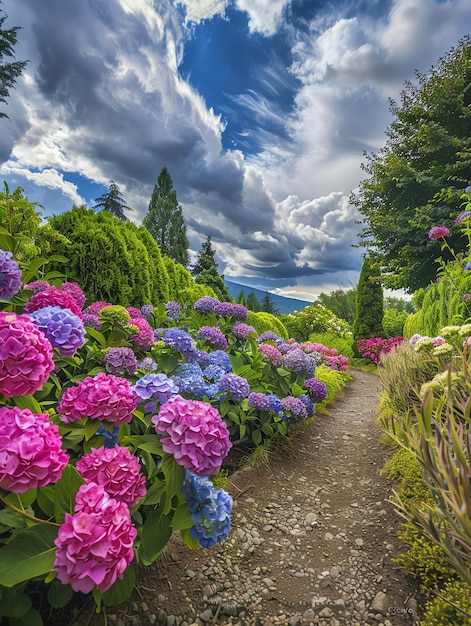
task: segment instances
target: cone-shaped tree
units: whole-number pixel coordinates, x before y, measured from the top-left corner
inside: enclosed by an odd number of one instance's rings
[[[204,243],[203,241],[200,251],[198,253],[196,262],[192,269],[192,273],[195,278],[195,282],[204,285],[211,287],[217,295],[218,298],[223,301],[230,301],[231,297],[224,282],[224,277],[219,274],[218,269],[218,265],[215,259],[215,253],[211,243],[211,238],[209,235]]]
[[[5,62],[5,57],[9,57],[14,58],[14,47],[17,42],[17,32],[21,27],[13,27],[9,29],[4,29],[3,26],[6,16],[0,17],[0,102],[5,103],[11,89],[20,75],[26,65],[26,61],[15,61],[8,63]],[[8,117],[5,113],[0,112],[0,118]]]
[[[189,245],[182,209],[178,202],[176,192],[173,188],[173,183],[167,168],[163,166],[153,191],[146,216],[144,217],[143,224],[149,231],[156,241],[162,254],[181,264],[185,267],[188,265],[189,257],[188,251]]]
[[[372,262],[370,258],[366,257],[363,263],[356,291],[356,313],[353,328],[353,335],[355,340],[359,339],[368,338],[372,336],[378,337],[382,337],[384,334],[382,323],[383,315],[383,290],[380,280],[380,275],[378,266]]]
[[[128,221],[128,219],[124,212],[125,210],[132,211],[132,209],[126,205],[124,200],[121,195],[119,187],[112,179],[109,186],[109,191],[98,198],[94,199],[97,204],[92,209],[105,210],[109,212],[121,221]]]

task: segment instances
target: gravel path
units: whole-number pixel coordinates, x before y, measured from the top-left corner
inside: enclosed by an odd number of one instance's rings
[[[414,624],[416,612],[415,589],[405,572],[391,561],[404,549],[397,540],[397,530],[401,522],[389,501],[391,483],[379,473],[390,451],[380,443],[381,430],[376,421],[380,385],[377,375],[353,370],[352,379],[326,415],[319,416],[296,432],[291,447],[274,452],[267,466],[242,470],[231,476],[234,501],[232,530],[226,542],[208,550],[190,551],[174,536],[162,558],[151,567],[140,570],[137,591],[125,606],[108,612],[108,623],[117,626],[156,624],[163,626],[203,626],[207,624],[259,625],[392,626]],[[104,623],[97,617],[88,624]]]

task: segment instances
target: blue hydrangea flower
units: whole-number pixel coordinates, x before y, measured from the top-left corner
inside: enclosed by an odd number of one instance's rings
[[[233,503],[231,496],[222,489],[215,490],[209,478],[196,476],[188,472],[181,490],[185,497],[191,518],[194,524],[190,531],[191,535],[199,540],[202,547],[210,547],[219,541],[226,540],[230,530],[230,519]]]
[[[82,320],[69,309],[56,306],[48,306],[30,313],[29,316],[44,334],[54,348],[57,348],[62,356],[71,356],[75,354],[76,350],[84,344],[85,340],[85,329]]]
[[[200,366],[196,363],[183,363],[177,367],[172,378],[175,383],[178,387],[181,393],[186,393],[194,396],[201,399],[206,394],[207,384],[203,377],[203,372]]]
[[[177,327],[165,328],[162,338],[164,342],[178,352],[184,353],[190,350],[192,346],[192,337],[185,331]]]
[[[464,269],[468,271],[471,270],[471,261],[469,261],[465,263],[464,268]]]
[[[269,394],[268,397],[270,408],[273,411],[279,415],[281,415],[283,411],[283,409],[280,398],[274,394]]]
[[[206,367],[203,371],[203,376],[206,381],[210,382],[215,381],[219,381],[226,373],[225,369],[218,365],[212,364]]]
[[[21,271],[17,262],[13,259],[13,255],[11,251],[0,250],[0,298],[8,299],[14,296],[21,289]]]
[[[217,350],[209,353],[209,357],[208,364],[212,364],[217,365],[224,369],[226,373],[232,371],[232,364],[229,355],[225,352],[221,350]]]
[[[104,442],[104,448],[114,448],[118,441],[119,426],[114,426],[112,433],[107,429],[103,423],[101,423],[99,428],[96,434],[104,436],[105,441]]]
[[[156,370],[157,370],[157,363],[150,357],[145,357],[139,364],[139,368],[147,372],[152,372]]]
[[[303,394],[299,396],[298,395],[298,399],[302,401],[304,404],[306,408],[307,418],[312,417],[315,413],[315,408],[314,404],[311,399],[307,394]]]
[[[182,307],[179,303],[173,300],[170,301],[165,304],[165,310],[167,311],[168,317],[178,321]]]
[[[128,347],[113,347],[108,348],[104,356],[104,362],[106,371],[111,374],[126,375],[134,375],[137,369],[137,359],[132,349]]]
[[[231,398],[237,402],[249,396],[250,390],[250,385],[246,379],[230,372],[224,375],[217,383],[220,390],[223,391],[228,392]]]
[[[165,403],[170,398],[179,393],[179,389],[175,382],[162,373],[149,373],[139,379],[133,387],[133,391],[139,401],[155,400],[161,403]]]
[[[141,310],[142,314],[147,318],[151,317],[154,309],[153,305],[149,304],[141,306]]]

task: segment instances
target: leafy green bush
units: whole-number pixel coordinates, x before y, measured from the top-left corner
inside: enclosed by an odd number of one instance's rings
[[[462,581],[457,581],[453,580],[446,583],[439,596],[435,597],[427,603],[423,616],[420,622],[421,626],[471,626],[471,591],[469,586]]]
[[[318,410],[324,410],[332,401],[342,390],[351,378],[350,374],[345,371],[341,371],[332,369],[326,365],[322,364],[317,368],[315,376],[318,380],[324,382],[327,388],[327,396],[323,401],[316,405]]]

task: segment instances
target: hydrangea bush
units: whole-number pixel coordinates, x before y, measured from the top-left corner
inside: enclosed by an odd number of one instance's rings
[[[248,324],[246,307],[203,296],[191,307],[172,303],[127,308],[107,302],[88,302],[78,284],[46,276],[37,281],[33,270],[22,271],[9,253],[2,254],[0,330],[0,596],[10,602],[0,602],[0,613],[26,624],[38,619],[24,590],[32,578],[53,586],[55,607],[65,605],[74,592],[93,593],[96,604],[117,604],[129,597],[135,582],[133,563],[150,564],[159,556],[173,531],[178,531],[189,548],[209,547],[229,534],[232,499],[222,490],[214,490],[209,477],[218,473],[232,446],[243,441],[255,446],[274,437],[287,435],[289,424],[313,416],[316,403],[325,398],[325,385],[314,377],[318,363],[325,363],[338,370],[347,367],[339,354],[329,355],[323,346],[286,341],[272,332],[260,335]]]

